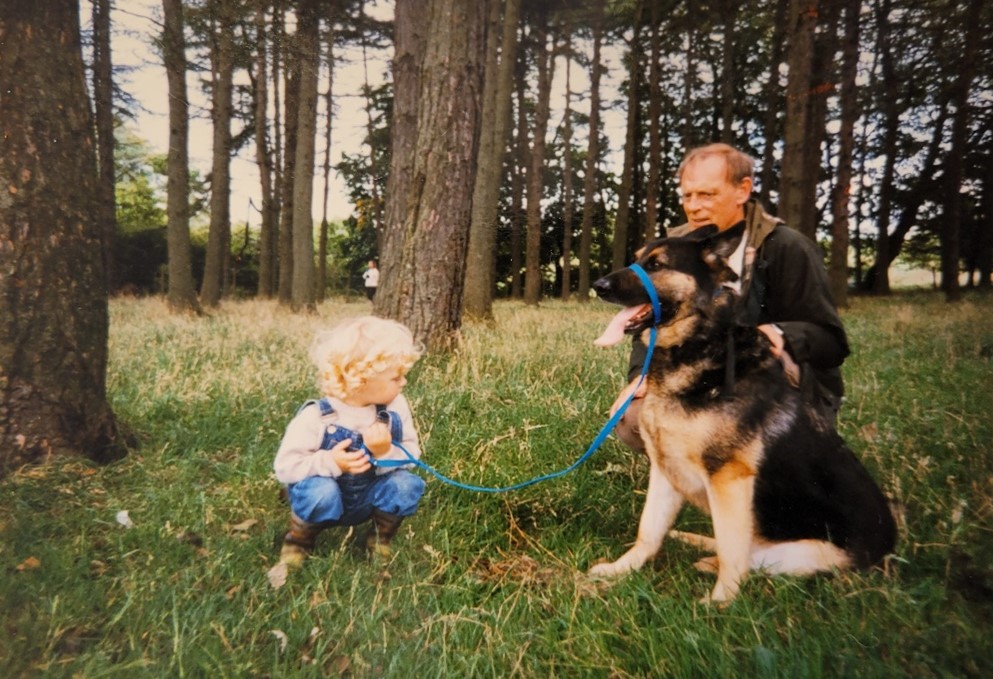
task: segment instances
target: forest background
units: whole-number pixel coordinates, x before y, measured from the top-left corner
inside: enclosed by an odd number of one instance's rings
[[[492,69],[512,67],[495,173],[496,212],[484,228],[497,234],[490,244],[491,292],[476,295],[470,273],[468,309],[488,314],[486,295],[522,297],[528,262],[537,267],[538,295],[589,296],[588,281],[625,261],[641,242],[682,219],[672,174],[685,148],[714,139],[734,143],[760,159],[759,197],[790,223],[820,238],[828,255],[836,232],[836,291],[887,290],[894,261],[937,274],[950,243],[949,210],[957,209],[958,248],[966,285],[989,285],[990,99],[987,37],[968,35],[968,6],[943,14],[941,2],[824,3],[815,20],[801,21],[802,9],[783,0],[746,13],[738,3],[529,2],[505,14],[517,17],[516,38],[504,45],[499,13],[486,28]],[[215,143],[215,158],[192,175],[193,277],[202,291],[210,239],[228,244],[208,273],[220,277],[208,305],[229,294],[289,297],[290,247],[279,248],[278,232],[289,230],[291,209],[285,205],[294,153],[282,151],[292,133],[292,57],[296,26],[293,8],[211,2],[186,4],[189,81],[194,84],[192,122],[205,134],[196,150],[205,161],[211,122],[228,130],[228,143]],[[324,3],[318,39],[320,62],[313,197],[318,296],[354,289],[367,260],[378,257],[383,228],[393,97],[388,60],[392,52],[391,3]],[[134,132],[151,127],[139,93],[149,91],[148,65],[138,63],[139,71],[118,73],[115,89],[117,232],[115,288],[137,293],[166,290],[165,158]],[[150,2],[136,18],[134,6],[116,10],[110,41],[155,43],[161,14]],[[538,125],[545,128],[537,215],[527,213],[528,172]],[[792,207],[780,205],[791,190],[789,142],[807,157]],[[228,164],[227,211],[210,207],[214,177]],[[806,111],[790,110],[788,87],[801,92]],[[790,69],[808,68],[806,89],[790,82]],[[218,92],[228,92],[233,104],[220,121]],[[230,88],[217,88],[222,60]],[[231,219],[232,194],[243,220]],[[977,2],[977,28],[988,18]],[[272,176],[261,185],[260,161]],[[539,238],[525,241],[529,227]],[[528,244],[539,250],[528,260]]]
[[[756,9],[731,0],[652,2],[645,0],[543,1],[397,0],[391,7],[357,0],[269,2],[163,0],[150,17],[159,30],[144,36],[161,55],[168,97],[168,152],[154,155],[127,127],[141,102],[121,88],[114,67],[114,16],[134,9],[94,0],[84,16],[76,0],[29,6],[2,0],[0,4],[0,176],[7,182],[0,213],[2,360],[3,469],[69,451],[97,459],[117,457],[126,446],[105,396],[109,294],[163,292],[172,312],[202,314],[239,295],[274,299],[294,312],[312,312],[330,291],[347,292],[367,260],[378,259],[383,272],[373,311],[405,322],[430,351],[457,348],[464,317],[490,319],[497,296],[519,298],[531,306],[552,295],[585,303],[595,277],[629,262],[635,249],[682,219],[672,176],[685,150],[711,140],[732,143],[758,158],[757,196],[791,226],[823,245],[834,299],[844,308],[851,290],[887,294],[895,258],[931,267],[948,303],[959,301],[962,285],[989,290],[993,257],[993,125],[991,8],[986,2],[780,0]],[[363,146],[332,166],[338,67],[362,63]],[[256,159],[258,225],[232,219],[232,158],[244,150]],[[210,169],[191,172],[191,118],[210,117]],[[345,179],[352,216],[332,225],[328,206],[332,170]],[[391,52],[388,81],[374,86],[367,76],[371,50]],[[612,109],[624,122],[624,139],[607,137],[604,120]],[[560,109],[552,110],[552,91],[562,94]]]

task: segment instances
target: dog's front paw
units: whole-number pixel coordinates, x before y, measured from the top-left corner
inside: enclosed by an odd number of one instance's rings
[[[588,571],[588,575],[595,578],[615,578],[630,572],[632,569],[623,565],[620,560],[612,562],[604,562],[593,565]]]
[[[627,574],[639,569],[657,552],[658,546],[644,543],[639,541],[616,561],[596,564],[588,570],[589,576],[610,578]]]
[[[737,595],[739,588],[737,584],[727,586],[720,582],[718,582],[709,595],[702,600],[702,602],[717,606],[719,608],[723,608],[729,605]]]

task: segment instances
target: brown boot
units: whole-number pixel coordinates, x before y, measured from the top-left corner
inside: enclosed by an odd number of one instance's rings
[[[372,525],[366,539],[366,547],[372,556],[386,558],[392,555],[390,544],[404,518],[403,517],[373,509],[372,516]]]
[[[299,567],[314,548],[316,539],[322,529],[319,525],[307,523],[291,512],[290,530],[284,536],[280,554],[280,563],[284,563],[291,568]]]

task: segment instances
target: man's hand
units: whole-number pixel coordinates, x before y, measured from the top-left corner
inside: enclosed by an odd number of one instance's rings
[[[348,446],[352,444],[352,439],[348,438],[335,445],[329,452],[336,464],[343,473],[360,474],[371,468],[371,464],[364,451],[360,450],[356,451],[348,451]]]
[[[764,324],[756,326],[759,331],[766,335],[772,346],[772,352],[774,356],[778,358],[783,354],[785,347],[785,337],[780,329],[773,324]]]
[[[634,393],[634,398],[643,398],[647,392],[647,382],[637,378],[624,388],[611,406],[609,412],[610,416],[614,415],[626,401],[630,394]]]
[[[785,337],[780,329],[773,324],[765,324],[757,326],[757,329],[765,335],[769,340],[772,347],[772,352],[775,357],[779,358],[784,367],[784,371],[788,380],[792,386],[798,387],[800,382],[800,368],[793,358],[785,348]]]

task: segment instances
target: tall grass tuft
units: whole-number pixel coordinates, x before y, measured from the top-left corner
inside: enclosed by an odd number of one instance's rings
[[[316,394],[305,351],[316,329],[369,310],[365,302],[327,301],[315,316],[294,315],[267,301],[230,302],[203,320],[170,315],[161,299],[113,300],[109,389],[114,409],[141,441],[128,459],[102,468],[74,459],[21,470],[0,482],[3,635],[0,639],[0,666],[7,677],[712,677],[985,677],[993,674],[993,498],[993,300],[975,294],[953,307],[924,293],[883,299],[855,299],[844,317],[854,351],[844,368],[849,393],[838,426],[900,511],[901,540],[885,571],[804,579],[753,576],[736,602],[723,611],[698,603],[713,581],[693,569],[694,550],[668,542],[654,563],[611,586],[589,580],[583,572],[598,559],[616,558],[635,537],[648,465],[611,438],[584,466],[567,476],[511,493],[487,494],[455,489],[431,477],[420,512],[404,524],[389,563],[369,562],[344,528],[324,532],[311,559],[278,590],[266,580],[288,517],[270,466],[284,427],[299,405]],[[590,344],[612,313],[608,305],[548,302],[535,309],[507,301],[497,305],[495,323],[467,325],[459,352],[421,359],[408,385],[427,460],[448,476],[475,485],[504,486],[565,467],[581,455],[603,424],[626,367],[625,348],[597,349]],[[709,521],[696,511],[684,510],[678,527],[709,532]]]

